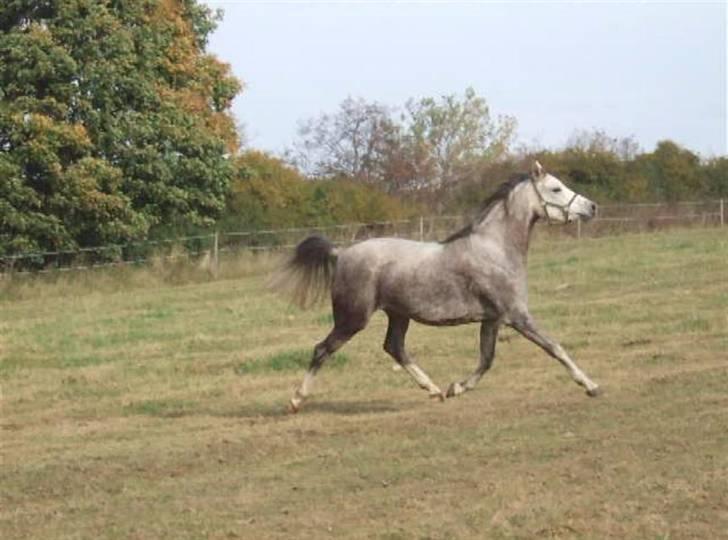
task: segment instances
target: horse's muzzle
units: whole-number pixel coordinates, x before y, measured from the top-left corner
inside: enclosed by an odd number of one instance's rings
[[[596,214],[597,209],[597,205],[588,199],[583,197],[579,202],[578,208],[576,213],[580,219],[584,221],[588,221],[592,219]]]

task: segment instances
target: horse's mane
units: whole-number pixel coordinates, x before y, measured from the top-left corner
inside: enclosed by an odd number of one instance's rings
[[[498,186],[498,188],[482,202],[476,216],[466,225],[461,229],[455,232],[442,241],[441,244],[446,244],[471,235],[478,224],[482,223],[499,202],[507,202],[509,194],[520,184],[530,179],[529,174],[516,174]]]

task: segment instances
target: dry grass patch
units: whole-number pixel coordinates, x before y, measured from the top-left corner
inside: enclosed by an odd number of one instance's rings
[[[391,361],[381,350],[386,321],[379,315],[321,372],[314,396],[298,416],[285,415],[285,406],[313,344],[326,334],[331,319],[325,307],[307,313],[296,310],[263,289],[267,262],[257,274],[252,264],[222,268],[223,279],[189,277],[174,283],[147,275],[125,277],[122,290],[113,287],[114,274],[64,281],[28,281],[4,291],[0,306],[0,379],[2,386],[0,500],[0,538],[387,538],[720,538],[728,528],[728,352],[728,238],[722,230],[692,230],[577,241],[536,240],[530,263],[531,305],[542,325],[571,351],[576,360],[607,392],[599,399],[588,399],[556,362],[508,329],[501,333],[494,366],[475,391],[442,404],[429,401],[405,374],[391,371]],[[436,329],[414,325],[408,335],[409,349],[442,387],[472,370],[477,358],[477,326]]]

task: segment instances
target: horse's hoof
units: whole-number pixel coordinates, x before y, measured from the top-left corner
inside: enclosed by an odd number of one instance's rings
[[[429,395],[430,399],[435,399],[441,401],[439,402],[444,402],[446,398],[445,394],[441,391],[436,393],[432,393]]]
[[[449,387],[446,394],[448,398],[455,397],[465,392],[465,390],[461,384],[457,382],[453,382]]]
[[[602,394],[602,392],[601,388],[597,386],[597,387],[592,388],[587,390],[586,393],[589,397],[596,397]]]
[[[295,414],[299,412],[300,408],[300,404],[296,404],[293,400],[290,400],[288,405],[287,410],[289,414]]]

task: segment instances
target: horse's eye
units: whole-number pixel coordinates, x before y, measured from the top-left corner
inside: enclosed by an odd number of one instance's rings
[[[562,190],[562,188],[558,187],[552,189],[552,192],[557,193],[561,192]]]

